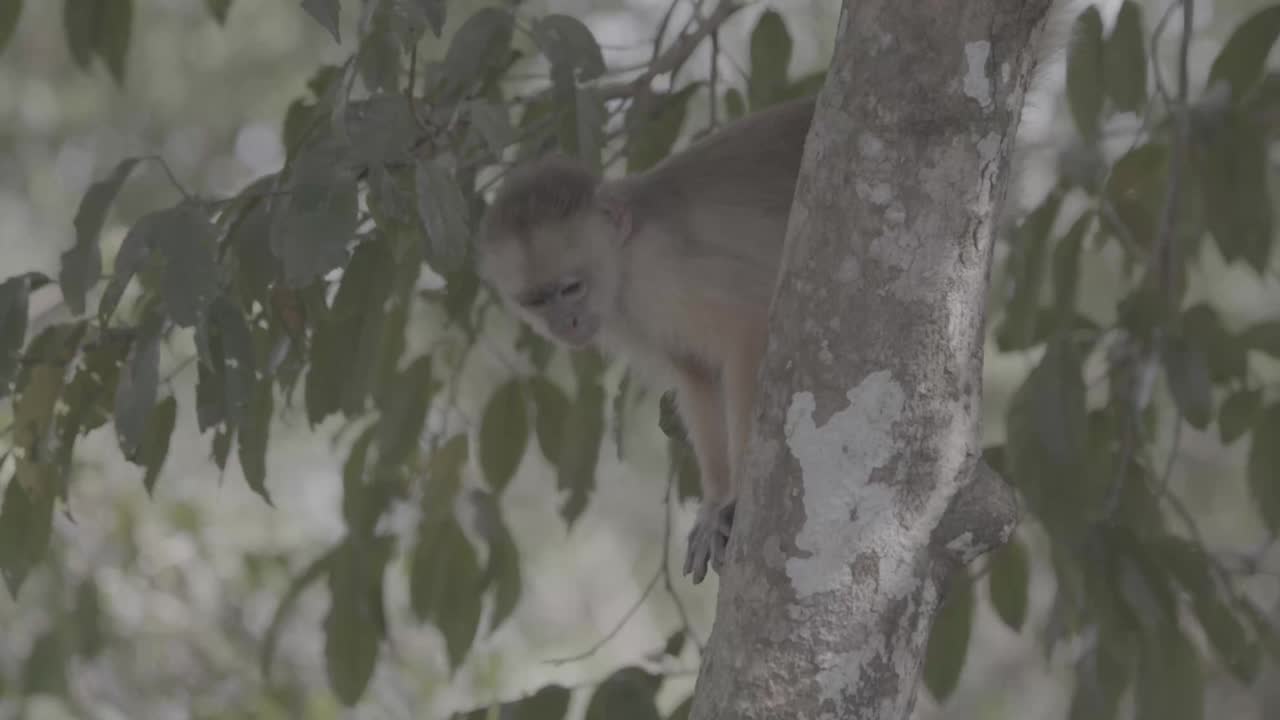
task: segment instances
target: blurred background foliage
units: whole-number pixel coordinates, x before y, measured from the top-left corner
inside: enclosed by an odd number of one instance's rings
[[[575,154],[613,173],[640,171],[729,119],[820,87],[834,38],[839,3],[778,0],[739,7],[688,0],[549,1],[494,5],[449,0],[250,2],[246,0],[0,0],[0,576],[0,717],[682,718],[714,607],[715,582],[694,588],[677,574],[696,494],[696,469],[661,388],[641,388],[617,362],[555,349],[512,320],[469,270],[469,240],[485,198],[513,162],[551,149]],[[1280,6],[1251,1],[1138,2],[1065,3],[1062,32],[1025,111],[1016,170],[997,246],[990,294],[983,431],[988,457],[1019,487],[1028,513],[1015,541],[957,581],[931,637],[917,718],[1277,718],[1280,587],[1280,259],[1274,249],[1274,152],[1280,82],[1268,59],[1280,28]]]

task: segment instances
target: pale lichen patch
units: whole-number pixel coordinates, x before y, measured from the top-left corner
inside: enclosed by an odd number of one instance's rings
[[[785,569],[799,598],[849,586],[850,575],[844,549],[856,547],[875,551],[876,529],[883,523],[892,521],[896,502],[893,487],[869,482],[873,472],[887,463],[896,453],[890,429],[903,413],[906,392],[887,369],[871,373],[846,394],[849,406],[835,413],[819,428],[812,417],[816,407],[814,395],[806,390],[795,394],[788,409],[784,433],[789,449],[800,465],[806,491],[803,500],[806,519],[796,538],[795,546],[809,556],[788,558]]]
[[[963,91],[965,95],[975,100],[984,108],[989,108],[992,104],[992,91],[991,82],[987,75],[986,65],[990,55],[991,43],[985,40],[966,43],[965,50],[967,69],[963,84]]]

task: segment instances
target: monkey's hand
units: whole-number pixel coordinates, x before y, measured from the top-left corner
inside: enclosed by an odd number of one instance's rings
[[[688,547],[683,571],[685,575],[692,575],[692,582],[696,585],[704,579],[709,564],[718,574],[722,567],[733,522],[736,500],[730,500],[722,504],[704,502],[699,511],[698,518],[688,537]]]

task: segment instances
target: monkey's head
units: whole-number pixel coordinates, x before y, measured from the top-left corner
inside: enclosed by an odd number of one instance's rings
[[[608,325],[617,307],[621,273],[620,250],[631,231],[631,218],[622,202],[602,191],[601,178],[584,167],[563,157],[550,157],[525,166],[509,176],[487,212],[477,245],[480,273],[520,315],[544,335],[575,348],[593,341],[602,327]]]

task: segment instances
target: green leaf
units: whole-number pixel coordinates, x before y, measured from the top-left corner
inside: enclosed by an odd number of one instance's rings
[[[489,487],[497,494],[501,494],[513,478],[527,447],[529,430],[523,391],[518,380],[510,380],[499,387],[490,397],[484,409],[479,432],[480,463]]]
[[[395,270],[395,262],[386,242],[374,240],[361,243],[356,249],[342,276],[341,284],[330,309],[318,322],[310,350],[310,367],[306,381],[306,404],[309,421],[314,425],[338,410],[353,418],[365,410],[374,379],[386,316],[384,311],[393,285],[388,280]]]
[[[1211,67],[1207,84],[1210,88],[1219,81],[1226,83],[1230,89],[1232,100],[1238,102],[1258,83],[1262,76],[1266,60],[1280,32],[1280,6],[1270,5],[1252,15],[1237,26],[1225,43]]]
[[[339,0],[302,0],[301,4],[303,9],[311,16],[325,29],[330,33],[336,43],[341,43],[339,26],[341,11]]]
[[[0,283],[0,398],[7,396],[19,366],[19,360],[26,335],[29,309],[29,283],[25,277],[11,277]]]
[[[494,7],[485,7],[468,17],[453,35],[443,65],[441,75],[456,92],[470,87],[486,71],[505,62],[510,49],[514,26],[513,16],[505,10]]]
[[[15,30],[22,11],[23,4],[22,0],[8,0],[0,5],[0,54],[5,49]]]
[[[406,0],[399,5],[416,18],[421,17],[431,29],[436,37],[440,37],[447,15],[447,0]]]
[[[1224,383],[1244,378],[1247,373],[1246,344],[1225,329],[1216,311],[1206,303],[1200,302],[1186,309],[1181,316],[1182,331],[1187,343],[1205,353],[1211,378],[1216,383]]]
[[[1081,135],[1087,140],[1093,140],[1097,138],[1104,97],[1104,68],[1103,26],[1101,16],[1096,6],[1090,5],[1076,18],[1068,51],[1066,75],[1067,95],[1072,116]]]
[[[148,420],[139,455],[142,464],[146,470],[143,482],[148,494],[152,494],[161,469],[168,454],[171,435],[176,421],[176,399],[171,394],[155,405]]]
[[[262,497],[268,504],[272,503],[266,484],[266,454],[269,444],[269,435],[274,404],[273,387],[270,378],[264,378],[254,384],[247,414],[238,432],[238,456],[246,482],[251,489]]]
[[[152,246],[164,263],[161,279],[161,294],[169,315],[178,326],[187,327],[195,325],[219,292],[217,269],[214,257],[215,230],[201,211],[195,206],[183,204],[164,214],[164,224],[156,228],[151,238]]]
[[[726,114],[729,120],[733,120],[738,119],[744,116],[746,112],[745,102],[741,92],[735,88],[731,88],[724,93],[723,103],[724,102]]]
[[[1212,384],[1205,354],[1201,349],[1190,345],[1185,339],[1175,337],[1168,339],[1163,348],[1162,356],[1169,386],[1175,402],[1182,416],[1195,428],[1201,430],[1205,429],[1212,420],[1213,407]]]
[[[1014,287],[1002,321],[996,332],[997,347],[1004,352],[1028,348],[1035,333],[1035,322],[1044,280],[1048,238],[1060,208],[1063,194],[1055,189],[1030,213],[1013,234],[1013,246],[1009,261],[1009,271]]]
[[[391,544],[384,537],[377,540],[348,537],[335,554],[329,575],[331,606],[324,623],[326,669],[329,682],[337,697],[345,705],[353,707],[364,693],[376,665],[380,645],[385,633],[381,586],[386,564],[390,556]]]
[[[1051,341],[1040,362],[1014,394],[1007,415],[1007,458],[1011,479],[1020,488],[1051,532],[1062,532],[1076,526],[1091,509],[1090,486],[1087,482],[1086,464],[1089,457],[1089,422],[1085,404],[1085,390],[1079,354],[1068,338]]]
[[[592,695],[585,712],[585,720],[659,720],[661,716],[656,706],[655,697],[661,683],[661,677],[653,675],[639,667],[625,667],[615,672],[603,681]]]
[[[98,317],[101,325],[107,325],[117,306],[127,286],[135,274],[140,271],[150,258],[155,236],[163,236],[170,221],[167,215],[168,211],[160,211],[143,216],[137,220],[127,233],[115,258],[112,277],[108,282],[99,301],[98,308]]]
[[[792,58],[793,42],[782,16],[777,11],[770,9],[762,14],[751,34],[750,41],[750,64],[747,93],[751,109],[755,111],[781,101],[785,95],[788,73]]]
[[[231,6],[232,0],[206,0],[206,5],[208,10],[215,20],[221,25],[225,25],[226,20]]]
[[[530,696],[518,701],[504,704],[499,711],[499,720],[561,720],[566,717],[571,699],[571,692],[568,688],[553,684],[543,687]]]
[[[1165,627],[1143,650],[1135,690],[1135,720],[1201,720],[1204,716],[1204,680],[1196,650],[1181,633],[1177,625]]]
[[[1106,86],[1108,94],[1119,111],[1138,112],[1146,102],[1147,70],[1147,59],[1144,41],[1142,11],[1141,6],[1133,0],[1126,0],[1120,8],[1111,34],[1104,49],[1104,61]]]
[[[119,163],[105,179],[91,185],[82,198],[74,220],[76,235],[75,244],[61,255],[61,267],[59,279],[63,297],[74,314],[85,313],[85,297],[89,288],[95,285],[102,273],[102,262],[99,244],[101,230],[109,209],[124,182],[138,162],[138,158],[127,158]]]
[[[66,0],[64,7],[64,30],[69,48],[76,64],[83,69],[88,67],[94,55],[101,57],[117,83],[123,85],[125,64],[132,26],[133,0]]]
[[[660,162],[670,154],[684,124],[690,98],[699,86],[695,84],[687,86],[679,91],[667,94],[655,93],[648,100],[648,104],[632,103],[627,112],[626,123],[629,141],[627,147],[627,173],[637,173],[646,170]]]
[[[482,581],[474,550],[453,517],[425,518],[419,532],[419,539],[413,553],[410,575],[410,602],[416,617],[424,621],[432,621],[443,634],[451,667],[456,669],[469,652],[479,623],[482,604],[480,596]]]
[[[1249,637],[1242,622],[1223,599],[1212,595],[1201,595],[1193,601],[1192,608],[1211,645],[1229,671],[1244,685],[1250,685],[1255,679],[1261,665],[1261,649],[1255,639]]]
[[[1244,331],[1242,336],[1245,346],[1249,349],[1258,351],[1280,360],[1280,321],[1271,321],[1254,325]]]
[[[500,157],[503,150],[515,140],[515,132],[511,125],[506,106],[485,100],[473,100],[466,103],[466,111],[470,121],[495,157]]]
[[[540,449],[546,459],[554,465],[558,463],[561,450],[564,445],[566,425],[570,406],[569,398],[558,386],[543,376],[537,376],[531,379],[529,386],[530,395],[535,407],[535,432]]]
[[[429,512],[433,508],[450,507],[461,486],[463,470],[469,456],[469,440],[467,434],[459,434],[440,445],[434,452],[428,462],[426,476],[426,488],[423,494],[423,506]]]
[[[136,463],[141,445],[145,438],[146,425],[156,401],[159,378],[158,370],[159,358],[159,339],[156,334],[148,332],[140,335],[135,341],[119,377],[116,389],[114,411],[115,426],[120,447],[126,459]]]
[[[571,16],[562,14],[553,14],[536,20],[532,28],[532,34],[535,42],[555,68],[566,68],[574,72],[577,80],[584,82],[596,79],[605,73],[606,69],[601,49],[591,31],[579,20]]]
[[[1224,259],[1230,262],[1244,260],[1259,273],[1264,272],[1270,255],[1272,235],[1272,214],[1267,165],[1267,144],[1261,131],[1251,120],[1234,113],[1225,118],[1207,142],[1192,145],[1192,155],[1200,180],[1199,184],[1205,208],[1206,223]]]
[[[253,338],[240,309],[226,298],[222,297],[214,302],[207,319],[208,352],[202,354],[197,387],[197,416],[201,432],[225,419],[231,427],[238,427],[242,423],[248,406],[257,369]]]
[[[435,161],[424,159],[417,163],[415,173],[418,215],[427,237],[426,257],[434,269],[442,273],[454,272],[460,268],[466,256],[470,233],[468,208],[463,196],[451,173]]]
[[[366,87],[375,92],[396,93],[400,86],[402,51],[401,32],[408,30],[398,26],[393,14],[393,2],[383,2],[378,4],[368,22],[368,29],[361,39],[360,48],[356,56],[356,66],[360,77]],[[379,143],[383,138],[368,137],[367,131],[353,131],[348,128],[348,134],[354,142],[369,141]],[[408,102],[402,97],[402,107]],[[362,105],[358,102],[348,107]]]
[[[54,495],[51,488],[36,488],[32,491],[25,490],[15,477],[9,481],[0,506],[0,573],[3,577],[11,595],[16,598],[21,586],[31,570],[41,562],[47,550],[51,536]]]
[[[385,91],[361,101],[348,104],[344,115],[347,133],[351,141],[351,154],[360,162],[369,166],[375,166],[405,162],[420,131],[417,121],[407,99],[396,92],[397,87],[394,74],[386,82]],[[394,68],[399,71],[399,54],[394,52]]]
[[[1030,579],[1030,563],[1026,549],[1020,541],[1012,540],[992,556],[990,575],[988,580],[990,597],[994,609],[1001,619],[1015,632],[1020,630],[1026,617]]]
[[[967,653],[971,631],[974,602],[971,582],[966,576],[957,576],[950,581],[948,592],[942,605],[937,612],[926,651],[923,673],[923,679],[932,696],[941,704],[950,696],[957,686]]]
[[[1060,317],[1069,319],[1073,316],[1076,305],[1080,257],[1085,231],[1092,225],[1093,213],[1083,213],[1073,224],[1067,232],[1056,244],[1053,255],[1053,282],[1055,305]]]
[[[1103,192],[1112,205],[1124,230],[1139,247],[1131,250],[1151,248],[1156,230],[1154,208],[1162,208],[1165,194],[1169,160],[1168,146],[1160,143],[1147,143],[1132,149],[1116,161],[1106,182]],[[1108,222],[1114,223],[1114,219],[1104,215]]]
[[[511,615],[518,603],[522,592],[522,584],[518,549],[510,532],[503,521],[496,497],[488,493],[477,492],[472,495],[477,511],[477,521],[489,546],[489,558],[482,577],[482,585],[486,588],[495,585],[493,614],[490,621],[492,631],[496,631]]]
[[[45,695],[65,697],[68,693],[68,682],[67,673],[69,662],[67,643],[61,630],[56,627],[40,635],[35,641],[23,667],[23,690],[28,695]]]
[[[1220,438],[1224,444],[1230,444],[1245,434],[1253,424],[1262,404],[1262,396],[1259,390],[1243,389],[1235,392],[1226,398],[1221,407],[1218,420],[1219,424]]]
[[[378,423],[379,439],[379,464],[385,466],[396,466],[408,459],[417,448],[422,434],[428,406],[439,384],[433,381],[431,355],[425,355],[418,358],[399,374],[396,384],[397,392],[390,397]]]
[[[286,283],[291,288],[301,288],[328,272],[343,265],[347,259],[347,247],[355,235],[357,227],[357,192],[356,181],[345,168],[339,167],[331,149],[321,145],[305,149],[293,164],[285,191],[274,205],[270,231],[272,252],[283,262]]]
[[[667,720],[686,720],[690,717],[693,700],[693,696],[690,696],[668,716]]]
[[[1275,440],[1280,437],[1280,403],[1276,403],[1266,409],[1254,424],[1247,464],[1247,474],[1250,490],[1257,508],[1271,533],[1280,532],[1280,443]]]
[[[558,489],[569,492],[559,512],[566,523],[570,528],[585,508],[595,485],[596,469],[605,428],[604,410],[605,391],[598,381],[588,379],[587,374],[580,371],[578,375],[579,388],[578,393],[571,406],[564,426],[561,448],[556,460]]]

